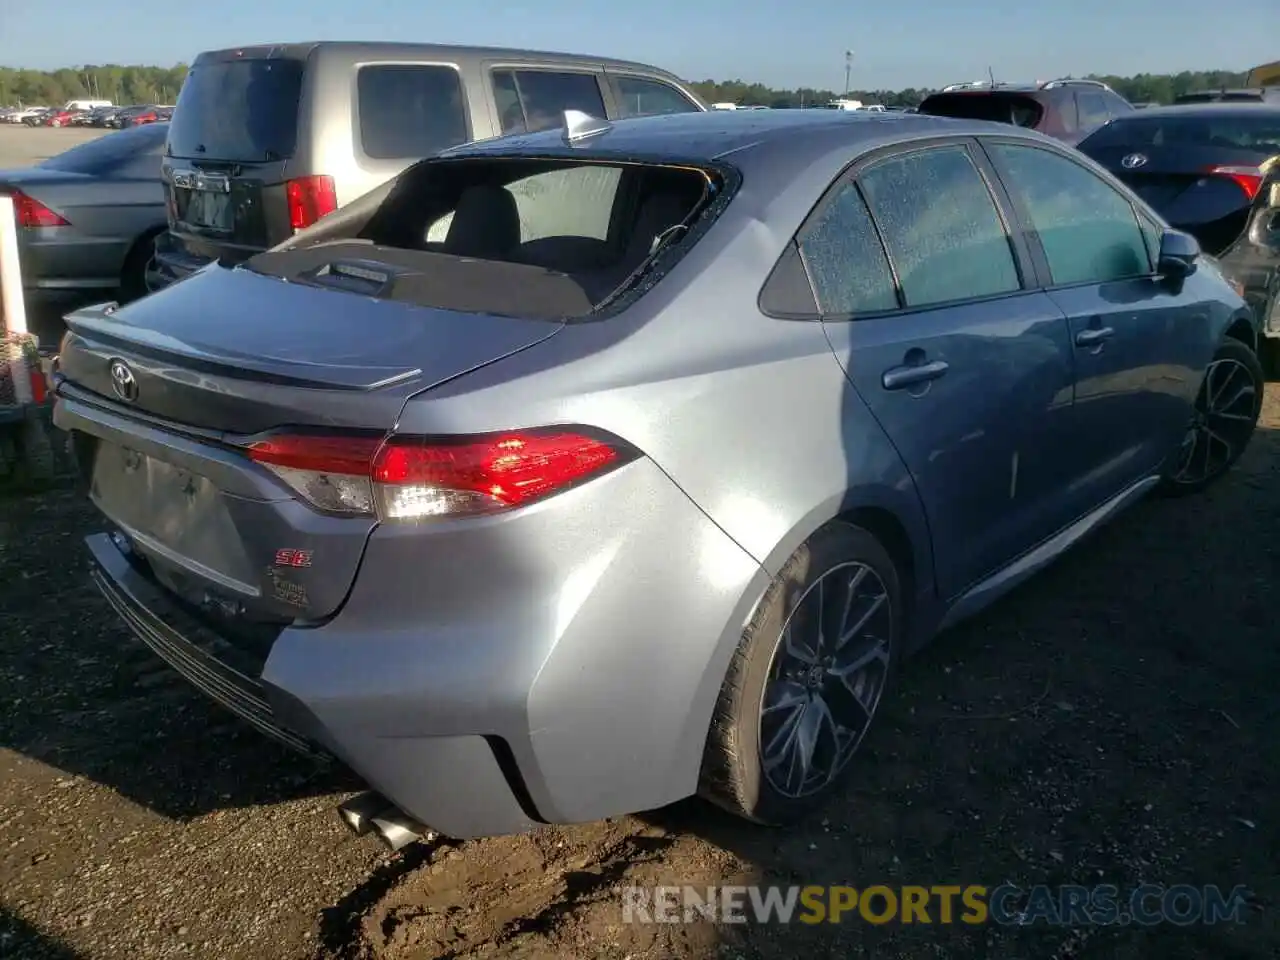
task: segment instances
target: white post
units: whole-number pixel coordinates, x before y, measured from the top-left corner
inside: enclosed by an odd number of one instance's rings
[[[17,222],[13,198],[7,195],[0,195],[0,320],[7,344],[7,359],[16,400],[20,404],[30,404],[33,400],[29,371],[20,340],[15,339],[28,333],[17,238]]]

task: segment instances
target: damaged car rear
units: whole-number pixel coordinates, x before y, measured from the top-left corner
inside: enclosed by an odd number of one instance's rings
[[[1254,311],[1260,339],[1259,351],[1273,376],[1280,377],[1280,104],[1217,102],[1150,109],[1115,119],[1079,144],[1079,149],[1121,179],[1175,227],[1194,235],[1219,268],[1236,283]]]
[[[135,633],[203,692],[295,750],[341,759],[369,783],[383,809],[379,830],[394,846],[429,826],[454,837],[520,831],[539,821],[591,819],[606,810],[664,802],[672,780],[645,767],[642,749],[617,758],[634,772],[631,777],[603,777],[578,714],[611,686],[599,682],[611,597],[656,606],[673,582],[700,583],[705,557],[665,554],[653,530],[683,528],[748,576],[759,570],[657,466],[620,437],[588,424],[573,401],[585,380],[628,375],[609,366],[606,347],[638,329],[631,323],[595,322],[637,314],[657,279],[683,261],[732,194],[738,175],[727,165],[585,153],[550,136],[538,151],[513,143],[427,160],[284,244],[234,267],[213,264],[161,293],[125,307],[106,305],[71,313],[58,361],[56,423],[70,434],[91,498],[114,529],[88,539],[95,583]],[[721,619],[724,613],[710,602],[679,615]],[[684,716],[672,712],[670,734],[683,737]],[[648,658],[638,646],[620,658]]]

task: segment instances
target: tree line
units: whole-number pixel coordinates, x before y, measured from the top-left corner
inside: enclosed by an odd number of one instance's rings
[[[167,67],[107,64],[72,67],[49,71],[0,67],[0,105],[60,105],[72,99],[104,99],[116,104],[173,104],[188,70],[185,64]]]
[[[48,71],[0,67],[0,105],[36,104],[54,105],[81,98],[105,99],[117,103],[174,103],[187,71],[185,63],[167,67],[107,64],[71,67]],[[1175,74],[1140,74],[1133,76],[1089,75],[1090,79],[1102,80],[1133,103],[1170,103],[1175,96],[1194,90],[1242,86],[1246,73],[1227,71],[1185,71]],[[810,88],[778,89],[741,80],[718,81],[707,79],[691,84],[708,103],[727,102],[783,108],[813,106],[845,95],[836,91]],[[903,90],[853,90],[847,95],[864,102],[903,107],[915,106],[933,90],[926,88],[910,88]]]
[[[1128,77],[1093,74],[1083,78],[1103,81],[1132,103],[1168,104],[1177,96],[1192,91],[1243,86],[1247,72],[1215,71],[1185,71],[1175,74],[1140,74]],[[708,103],[727,102],[782,108],[804,107],[821,104],[846,95],[833,90],[808,88],[777,89],[741,80],[722,81],[702,80],[691,85]],[[908,88],[903,90],[851,90],[846,96],[867,103],[877,103],[893,107],[914,107],[935,90],[928,88]],[[987,79],[978,77],[957,77],[956,81]],[[1045,76],[1028,80],[1062,79]]]

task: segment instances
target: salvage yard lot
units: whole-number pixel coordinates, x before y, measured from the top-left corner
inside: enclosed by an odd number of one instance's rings
[[[24,497],[0,494],[0,700],[9,706],[0,716],[0,957],[96,958],[212,957],[399,960],[493,956],[673,958],[834,956],[892,958],[1273,958],[1280,954],[1280,845],[1277,578],[1280,573],[1280,390],[1274,390],[1249,453],[1222,485],[1198,499],[1145,502],[990,612],[948,633],[911,664],[866,745],[846,794],[811,825],[787,833],[750,828],[693,801],[640,817],[462,844],[418,844],[395,856],[342,830],[332,810],[356,785],[280,750],[202,698],[128,635],[87,582],[81,537],[103,525],[81,495],[66,488]],[[839,927],[623,926],[620,887],[756,882],[884,884],[1184,883],[1250,886],[1256,896],[1243,926],[1132,930],[867,925],[853,918]],[[53,152],[48,136],[85,138],[86,132],[0,128],[0,165]]]

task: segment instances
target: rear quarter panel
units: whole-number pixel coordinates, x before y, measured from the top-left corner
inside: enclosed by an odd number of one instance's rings
[[[142,234],[162,228],[166,222],[162,184],[156,179],[112,178],[60,184],[32,190],[32,195],[68,220],[71,227],[44,228],[26,232],[23,244],[24,272],[43,280],[87,280],[118,281],[128,251]]]

